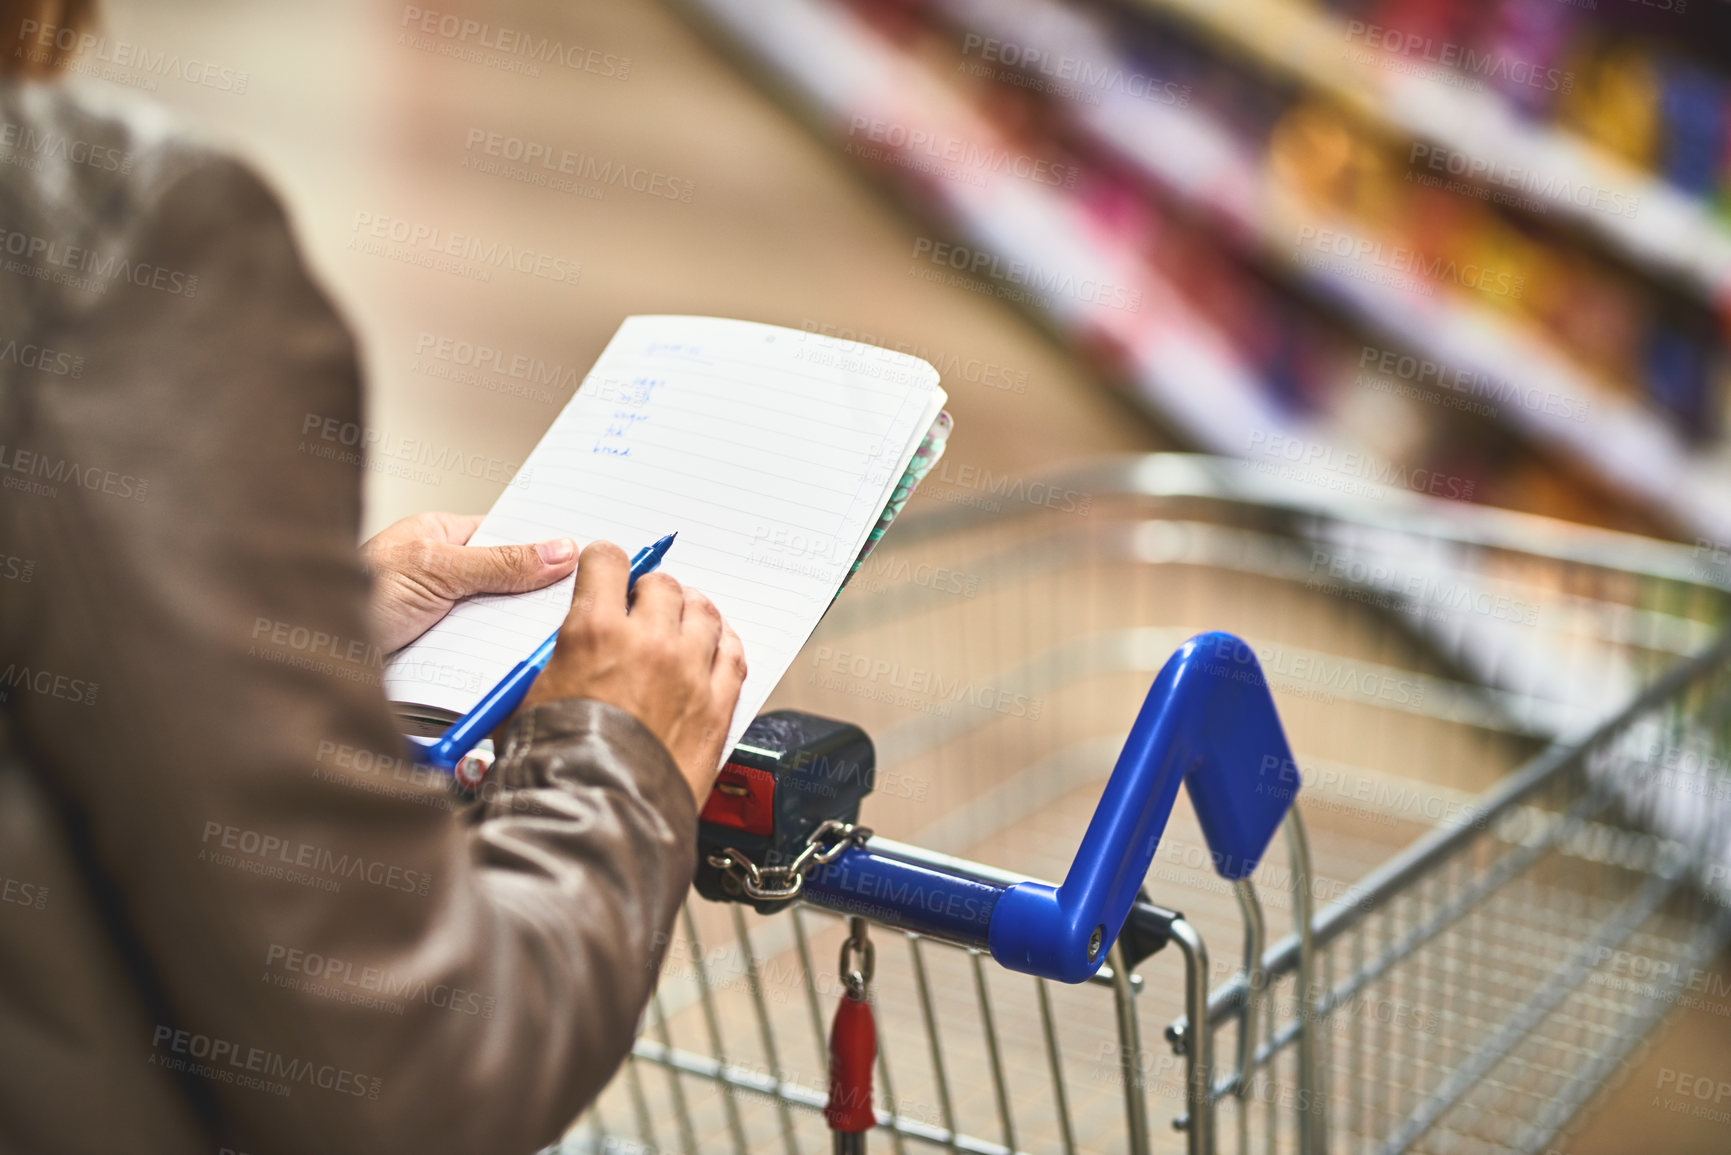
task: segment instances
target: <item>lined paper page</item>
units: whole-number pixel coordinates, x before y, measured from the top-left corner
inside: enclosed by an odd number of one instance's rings
[[[814,629],[945,398],[935,368],[908,355],[778,327],[706,317],[640,316],[628,318],[472,538],[474,546],[534,542],[556,537],[614,540],[630,554],[671,531],[679,534],[661,569],[712,598],[743,641],[750,669],[729,736],[730,751]],[[391,660],[386,672],[387,693],[395,701],[463,712],[556,628],[570,607],[574,577],[539,592],[471,598]]]

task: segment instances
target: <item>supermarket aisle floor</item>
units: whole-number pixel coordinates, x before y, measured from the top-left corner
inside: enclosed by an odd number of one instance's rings
[[[583,46],[587,70],[540,63],[537,77],[492,66],[524,63],[422,30],[407,6],[316,0],[300,5],[115,2],[109,9],[110,34],[154,46],[170,45],[251,75],[244,95],[200,88],[166,77],[156,95],[235,136],[285,193],[308,251],[365,340],[374,424],[385,442],[419,439],[475,457],[475,469],[380,469],[368,478],[368,527],[428,506],[484,511],[623,317],[635,312],[689,312],[733,316],[897,344],[940,365],[958,428],[945,474],[965,489],[1099,451],[1160,448],[1159,440],[1018,318],[986,298],[909,277],[918,224],[896,216],[666,9],[652,3],[441,5],[442,11]],[[435,241],[390,245],[410,229],[519,248],[581,270],[574,285],[499,269],[435,273],[421,267]],[[540,168],[536,176],[568,187],[528,184],[498,171],[530,144],[577,154],[572,177]],[[462,363],[464,343],[543,363],[542,380],[506,378]],[[591,178],[609,167],[647,171],[650,192]],[[473,50],[485,63],[447,56]]]

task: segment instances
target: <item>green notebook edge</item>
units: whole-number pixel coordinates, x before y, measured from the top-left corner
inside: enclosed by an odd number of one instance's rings
[[[837,590],[835,597],[839,596],[873,551],[915,490],[943,455],[955,422],[947,410],[941,410],[930,426],[855,560]]]

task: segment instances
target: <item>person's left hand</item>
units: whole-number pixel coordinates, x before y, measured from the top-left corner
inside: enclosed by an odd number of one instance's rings
[[[533,544],[470,548],[465,544],[483,519],[479,516],[428,512],[398,520],[360,546],[361,560],[373,577],[371,613],[376,641],[389,653],[410,643],[443,617],[460,598],[482,593],[519,593],[542,588],[572,573],[577,563],[577,543],[567,538]]]

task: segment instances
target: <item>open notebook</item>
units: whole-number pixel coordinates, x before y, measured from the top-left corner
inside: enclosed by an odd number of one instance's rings
[[[923,360],[879,348],[768,325],[706,317],[637,315],[626,320],[470,541],[480,546],[572,537],[582,544],[605,537],[632,553],[669,532],[679,536],[660,569],[710,596],[742,639],[750,667],[726,747],[730,751],[799,651],[863,553],[942,447],[948,423],[938,372]],[[424,724],[460,714],[556,629],[570,606],[574,577],[539,592],[469,598],[426,634],[393,656],[386,669],[386,694]]]

